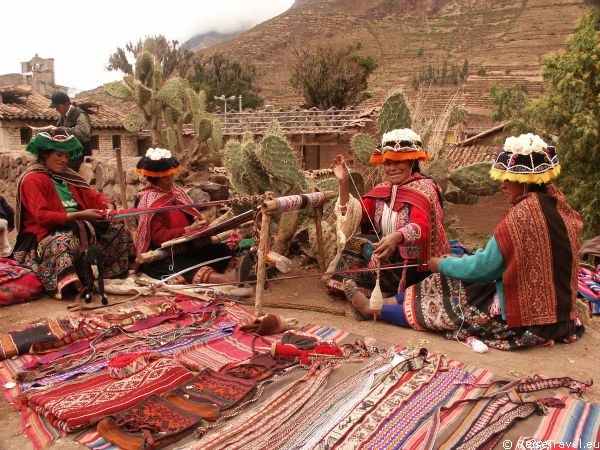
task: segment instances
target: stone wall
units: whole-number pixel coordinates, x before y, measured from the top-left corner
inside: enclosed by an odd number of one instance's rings
[[[121,199],[116,160],[114,156],[108,157],[88,157],[79,170],[82,177],[98,190],[119,204]],[[227,199],[229,195],[227,178],[223,175],[201,172],[192,173],[183,171],[178,174],[177,182],[186,189],[195,202]],[[35,157],[23,151],[0,150],[0,193],[13,203],[16,193],[16,182],[28,165],[35,161]],[[123,168],[126,180],[126,186],[128,207],[132,208],[134,198],[139,189],[145,185],[146,179],[134,171],[139,157],[123,157]]]

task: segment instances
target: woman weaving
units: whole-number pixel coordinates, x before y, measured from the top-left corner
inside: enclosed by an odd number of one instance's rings
[[[102,220],[100,210],[114,209],[114,203],[94,189],[77,173],[66,166],[70,158],[78,158],[84,148],[74,136],[51,136],[46,133],[38,133],[27,146],[27,151],[37,156],[37,162],[27,168],[17,183],[16,214],[16,225],[18,233],[13,255],[17,262],[31,269],[42,283],[47,294],[59,299],[77,293],[82,286],[74,265],[74,255],[88,244],[96,243],[102,249],[105,276],[111,278],[127,274],[129,260],[133,255],[132,238],[123,223],[110,223]]]
[[[429,268],[435,273],[420,283],[409,288],[397,298],[386,298],[379,316],[384,320],[399,325],[416,329],[446,332],[446,337],[462,339],[473,335],[492,347],[505,350],[537,345],[551,345],[554,341],[572,342],[582,335],[584,328],[578,318],[576,303],[579,242],[583,225],[578,213],[569,206],[561,192],[549,182],[560,174],[560,167],[554,147],[548,145],[536,135],[529,134],[508,138],[491,169],[491,178],[502,182],[502,188],[511,206],[506,212],[484,249],[465,257],[431,258]],[[352,298],[353,303],[364,315],[371,316],[376,312],[369,310],[369,300],[358,291]]]
[[[374,256],[379,262],[403,263],[419,267],[381,271],[381,288],[384,293],[392,294],[423,279],[430,273],[425,262],[432,256],[439,256],[450,251],[449,243],[444,231],[441,192],[436,182],[420,173],[419,161],[430,159],[417,134],[409,129],[398,129],[384,134],[379,148],[375,150],[370,159],[371,164],[383,164],[387,180],[370,191],[358,201],[350,193],[350,176],[342,155],[335,158],[332,168],[339,183],[339,198],[335,208],[338,219],[338,230],[344,221],[349,231],[339,233],[347,236],[354,233],[359,224],[363,234],[351,237],[334,261],[336,271],[366,267]],[[375,285],[375,276],[371,271],[332,276],[327,285],[332,290],[343,291],[350,299],[358,288],[367,296]],[[359,320],[363,318],[359,312],[354,309],[355,314]]]
[[[137,208],[148,208],[172,205],[188,205],[194,203],[185,191],[174,183],[174,174],[182,169],[178,160],[166,149],[150,148],[137,164],[136,172],[146,176],[148,184],[138,192]],[[160,248],[162,243],[206,228],[208,224],[200,212],[191,208],[143,215],[138,218],[137,231],[135,241],[137,254]],[[152,278],[159,279],[181,271],[203,262],[225,257],[231,257],[233,253],[226,244],[206,244],[200,241],[193,241],[174,250],[171,257],[142,264],[140,270]],[[231,259],[224,259],[186,272],[172,279],[171,283],[238,283],[238,274],[232,270],[227,271]]]

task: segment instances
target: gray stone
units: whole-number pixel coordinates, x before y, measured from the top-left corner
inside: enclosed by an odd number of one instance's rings
[[[79,169],[79,173],[85,181],[89,183],[90,185],[94,185],[96,180],[95,179],[95,174],[90,163],[82,163]]]
[[[210,181],[199,181],[195,184],[202,190],[207,192],[210,196],[211,200],[215,201],[220,200],[225,200],[229,198],[228,186]]]
[[[201,203],[210,201],[211,199],[210,195],[208,193],[197,187],[193,187],[187,191],[187,193],[193,201],[195,203]]]
[[[104,186],[105,182],[105,173],[104,166],[100,164],[97,164],[95,170],[96,187],[98,190],[102,190]]]
[[[223,185],[228,185],[228,179],[226,175],[214,173],[209,175],[208,179],[212,182]]]

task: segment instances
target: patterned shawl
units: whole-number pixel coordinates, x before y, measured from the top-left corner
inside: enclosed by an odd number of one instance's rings
[[[408,178],[398,186],[394,204],[389,206],[395,211],[399,211],[403,204],[410,204],[424,212],[430,219],[431,226],[430,239],[423,248],[422,261],[428,261],[431,256],[440,256],[450,251],[450,247],[449,242],[446,236],[443,224],[443,214],[441,190],[434,180],[417,172]],[[369,198],[381,199],[387,202],[390,201],[392,192],[392,183],[386,182],[377,186],[363,196]]]
[[[82,188],[93,189],[78,173],[67,167],[62,173],[55,173],[51,171],[42,164],[38,163],[34,163],[26,169],[17,182],[16,202],[15,219],[16,229],[20,232],[21,219],[23,216],[24,211],[21,199],[20,190],[22,183],[26,176],[32,173],[42,173],[48,175],[51,179],[64,182]]]
[[[578,213],[567,204],[563,195],[554,185],[548,185],[548,193],[529,193],[508,210],[500,223],[495,229],[494,234],[506,264],[506,269],[503,275],[506,314],[509,327],[543,325],[572,320],[577,317],[576,298],[577,292],[578,254],[583,223]]]
[[[169,205],[186,205],[191,204],[194,202],[182,188],[174,184],[168,192],[150,183],[139,191],[137,208],[147,208],[164,206]],[[147,251],[151,243],[150,226],[151,221],[154,214],[143,214],[138,217],[137,230],[134,242],[136,249],[138,255]],[[189,214],[194,217],[203,217],[200,213],[195,210],[183,210],[183,212]]]

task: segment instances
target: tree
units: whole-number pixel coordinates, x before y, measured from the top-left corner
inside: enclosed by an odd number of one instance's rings
[[[547,84],[548,92],[538,100],[526,102],[524,106],[508,109],[513,111],[521,110],[514,125],[542,135],[556,144],[562,170],[558,183],[567,196],[570,204],[582,214],[586,227],[586,236],[594,236],[600,233],[600,155],[600,8],[596,8],[580,20],[568,42],[564,51],[550,56],[543,63],[542,74]],[[499,111],[507,108],[499,107]],[[500,119],[505,117],[499,114]]]
[[[164,35],[158,35],[148,37],[156,41],[155,57],[166,79],[173,75],[185,76],[191,64],[193,54],[190,50],[181,48],[177,40],[168,41]],[[125,45],[125,49],[118,47],[116,51],[109,56],[108,62],[106,69],[112,71],[121,71],[127,75],[133,75],[134,71],[134,67],[129,61],[130,58],[137,59],[143,52],[144,41],[138,39],[138,43],[129,42]]]
[[[235,60],[219,51],[208,56],[200,53],[195,54],[192,60],[191,65],[186,77],[192,86],[206,92],[208,110],[213,110],[218,106],[222,106],[214,101],[214,97],[222,95],[228,96],[242,96],[242,106],[246,108],[255,108],[260,106],[264,103],[259,94],[259,90],[256,84],[256,67],[251,64]]]
[[[495,121],[502,121],[511,120],[514,127],[522,118],[528,101],[527,92],[528,94],[527,85],[518,84],[505,88],[494,84],[491,88],[492,110],[491,119]]]
[[[303,98],[306,107],[316,107],[322,109],[327,109],[331,107],[343,108],[348,105],[358,103],[368,96],[366,92],[368,76],[377,68],[376,62],[369,56],[363,56],[356,53],[360,48],[360,42],[343,47],[337,46],[319,46],[313,49],[294,49],[290,68],[291,74],[290,83]]]

